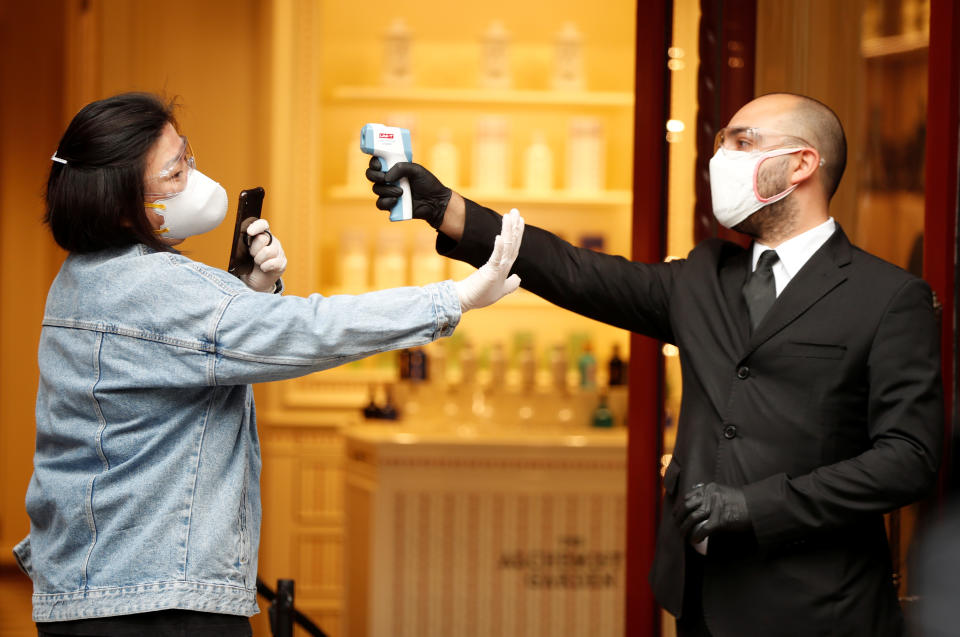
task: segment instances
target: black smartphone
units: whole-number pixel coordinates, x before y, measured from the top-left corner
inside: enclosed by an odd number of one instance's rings
[[[227,271],[232,274],[239,277],[250,272],[254,265],[253,257],[250,255],[249,248],[250,239],[246,232],[249,225],[260,218],[265,191],[261,186],[241,191],[238,201],[237,213],[230,256]]]

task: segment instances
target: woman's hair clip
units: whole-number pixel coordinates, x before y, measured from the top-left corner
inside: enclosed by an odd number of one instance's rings
[[[65,165],[68,164],[67,160],[58,157],[55,152],[51,157],[51,160]]]

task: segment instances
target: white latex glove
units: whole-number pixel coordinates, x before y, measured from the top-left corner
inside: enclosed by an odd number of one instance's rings
[[[249,246],[249,251],[254,260],[255,265],[250,273],[240,277],[247,286],[256,291],[271,293],[275,291],[277,283],[286,269],[287,261],[280,241],[269,232],[269,223],[264,219],[259,219],[249,225],[246,232],[252,239]]]
[[[497,236],[491,256],[487,263],[463,280],[456,282],[462,312],[490,305],[519,287],[520,279],[518,275],[507,276],[517,256],[523,235],[524,221],[516,209],[512,209],[508,214],[503,217],[501,234]]]

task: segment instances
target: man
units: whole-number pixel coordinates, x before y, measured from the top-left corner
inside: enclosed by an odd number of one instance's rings
[[[716,637],[841,635],[902,636],[905,626],[894,588],[882,514],[922,498],[935,482],[940,457],[942,410],[938,331],[929,287],[922,280],[851,245],[827,210],[845,167],[846,141],[837,115],[816,100],[791,94],[770,94],[746,104],[720,133],[710,168],[714,211],[720,223],[754,237],[750,249],[716,239],[701,243],[683,260],[647,265],[574,247],[538,227],[527,227],[515,268],[526,288],[563,308],[679,346],[684,387],[675,450],[664,477],[665,498],[650,581],[658,601],[676,617],[679,635]],[[390,183],[409,176],[416,214],[438,229],[438,252],[480,266],[500,226],[498,215],[449,191],[419,165],[399,164],[385,175],[373,161],[368,172],[381,209],[391,208],[400,190]]]

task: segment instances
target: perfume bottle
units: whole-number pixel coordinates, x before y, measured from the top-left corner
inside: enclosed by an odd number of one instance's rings
[[[609,428],[613,427],[614,421],[613,415],[607,404],[607,397],[605,393],[601,393],[598,400],[598,405],[594,410],[592,416],[592,426],[598,428]]]
[[[619,344],[614,344],[612,355],[608,362],[608,386],[616,386],[625,385],[627,381],[627,364],[620,356],[620,348]]]
[[[460,154],[458,149],[452,141],[452,135],[449,128],[441,128],[437,134],[437,141],[431,148],[429,152],[429,165],[432,172],[446,185],[451,188],[456,189],[460,183]]]
[[[478,119],[476,129],[476,139],[474,147],[472,173],[472,184],[473,188],[480,191],[498,193],[508,188],[510,174],[508,136],[508,127],[506,119],[500,116],[485,116]]]
[[[553,157],[552,152],[546,141],[545,136],[542,130],[534,130],[531,143],[526,149],[524,155],[524,188],[531,193],[544,194],[553,190]]]
[[[509,88],[511,84],[508,50],[510,36],[500,21],[493,21],[482,36],[481,45],[481,64],[480,85],[484,88]]]
[[[567,21],[555,37],[555,52],[553,82],[554,90],[581,90],[585,87],[583,57],[583,39],[575,24]]]
[[[602,125],[599,119],[592,117],[575,117],[570,121],[567,163],[567,188],[572,191],[588,194],[596,194],[605,188],[605,146]]]
[[[380,231],[378,235],[376,258],[374,264],[374,289],[379,290],[403,286],[407,284],[407,260],[404,252],[403,235],[395,233],[393,228],[388,228]]]
[[[429,372],[428,357],[423,347],[417,347],[410,350],[408,359],[409,371],[408,377],[411,382],[422,382],[428,380],[429,376]]]
[[[356,294],[367,291],[369,287],[369,262],[367,254],[367,241],[366,236],[361,230],[347,230],[342,233],[340,243],[342,252],[339,265],[341,270],[340,283],[341,288],[344,292]]]
[[[381,410],[376,401],[376,391],[375,386],[371,384],[369,388],[369,401],[363,410],[363,414],[366,419],[377,419],[381,418]]]
[[[402,18],[398,18],[393,21],[383,37],[384,47],[383,81],[386,86],[404,87],[412,85],[411,42],[411,32]]]
[[[550,363],[554,390],[560,395],[565,395],[567,392],[567,373],[568,363],[566,353],[566,347],[562,344],[555,344],[551,352]]]
[[[501,390],[507,384],[507,363],[503,343],[497,342],[492,345],[490,356],[490,386]]]
[[[578,365],[580,377],[580,385],[582,389],[591,389],[596,387],[596,359],[592,352],[592,346],[589,342],[584,344],[583,351],[578,361]]]
[[[524,393],[532,393],[536,385],[536,363],[534,350],[532,343],[526,343],[520,353],[518,361],[520,370],[521,388]]]

